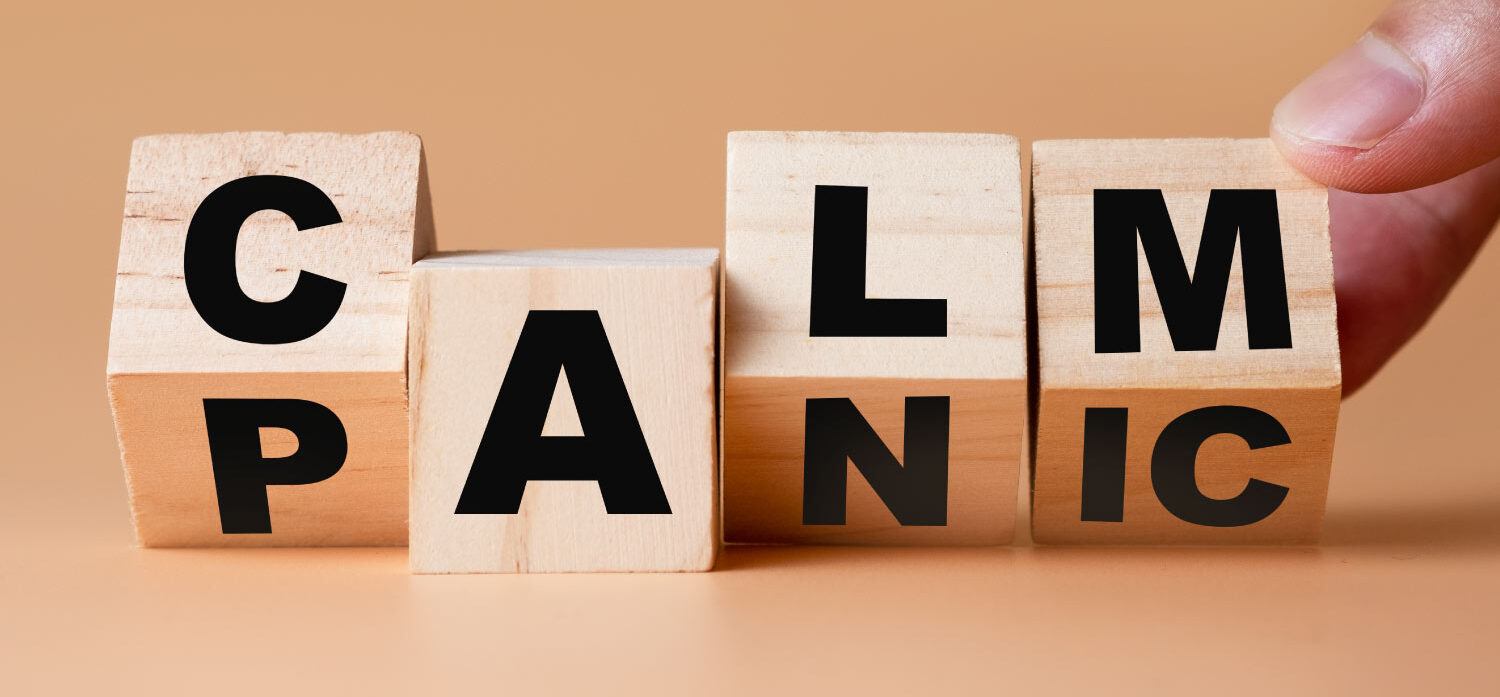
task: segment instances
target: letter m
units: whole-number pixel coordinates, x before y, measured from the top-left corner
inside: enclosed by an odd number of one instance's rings
[[[1160,189],[1095,189],[1094,194],[1094,294],[1096,354],[1140,352],[1140,315],[1137,236],[1147,261],[1175,351],[1208,351],[1216,348],[1237,239],[1240,248],[1248,339],[1250,349],[1292,348],[1280,226],[1274,189],[1214,189],[1210,195],[1194,271],[1190,277]]]

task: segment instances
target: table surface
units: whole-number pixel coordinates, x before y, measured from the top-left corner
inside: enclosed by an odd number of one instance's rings
[[[1500,249],[1492,242],[1434,321],[1342,414],[1323,547],[1242,549],[1038,548],[1027,543],[992,549],[728,548],[712,574],[412,577],[404,549],[144,550],[135,548],[102,377],[129,139],[144,133],[249,129],[365,131],[409,127],[426,139],[441,248],[721,244],[724,132],[742,128],[999,131],[1023,138],[1262,135],[1272,105],[1299,77],[1355,39],[1382,4],[1376,0],[1098,3],[862,4],[859,12],[800,2],[604,4],[592,8],[268,2],[240,16],[204,3],[25,4],[0,29],[8,165],[0,168],[10,259],[0,296],[11,324],[0,346],[6,398],[0,406],[0,693],[141,692],[311,693],[489,691],[696,694],[803,692],[941,694],[946,691],[1122,692],[1489,693],[1500,624],[1500,459],[1494,440]]]

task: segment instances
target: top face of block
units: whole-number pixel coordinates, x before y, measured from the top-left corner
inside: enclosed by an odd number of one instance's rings
[[[1326,190],[1285,163],[1268,140],[1187,139],[1183,140],[1120,140],[1040,141],[1033,144],[1033,209],[1040,382],[1046,388],[1289,387],[1327,387],[1341,384]],[[1289,348],[1280,346],[1273,329],[1256,340],[1267,345],[1251,349],[1244,277],[1247,226],[1274,233],[1268,212],[1256,222],[1233,210],[1233,200],[1220,193],[1217,206],[1224,212],[1214,226],[1234,231],[1233,255],[1216,343],[1211,350],[1178,350],[1164,317],[1159,288],[1139,234],[1133,242],[1136,259],[1118,270],[1135,274],[1139,312],[1139,351],[1098,351],[1096,332],[1096,190],[1160,190],[1185,268],[1193,280],[1214,275],[1204,267],[1224,268],[1222,263],[1198,259],[1212,190],[1273,190],[1283,274],[1275,274],[1275,234],[1257,237],[1253,249],[1258,323],[1278,314],[1290,320],[1266,322],[1264,327],[1289,327]],[[1281,294],[1269,281],[1284,276],[1286,310],[1277,308]],[[1122,235],[1138,222],[1120,218],[1111,230]],[[1229,255],[1222,244],[1209,257],[1221,260]],[[1162,254],[1158,262],[1176,262]]]
[[[914,133],[740,132],[729,134],[725,274],[725,372],[727,376],[946,378],[1020,379],[1025,377],[1024,247],[1018,141],[1006,135]],[[865,299],[945,299],[946,336],[812,336],[810,313],[815,208],[820,187],[862,187],[866,195]]]
[[[414,134],[389,132],[360,135],[255,133],[153,135],[135,140],[131,156],[110,340],[108,373],[402,371],[405,365],[408,272],[412,261],[432,247],[430,207],[426,197],[421,140]],[[285,343],[259,343],[229,337],[215,329],[196,308],[183,276],[189,228],[205,199],[225,185],[258,175],[290,177],[316,187],[337,212],[337,222],[326,223],[327,215],[303,214],[315,224],[300,230],[289,214],[272,208],[251,213],[239,227],[233,259],[240,291],[254,302],[269,303],[285,299],[303,276],[314,273],[345,285],[332,319],[310,336]],[[202,226],[204,248],[227,238],[234,223]],[[221,262],[206,265],[205,277],[229,278],[223,242],[216,253],[205,253]],[[255,203],[289,198],[282,193],[237,197]]]

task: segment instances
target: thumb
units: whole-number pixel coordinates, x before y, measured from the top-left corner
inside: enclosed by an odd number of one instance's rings
[[[1338,55],[1292,90],[1274,110],[1271,135],[1289,162],[1316,180],[1336,188],[1369,193],[1407,190],[1441,182],[1500,156],[1500,3],[1493,0],[1397,0],[1352,47]]]

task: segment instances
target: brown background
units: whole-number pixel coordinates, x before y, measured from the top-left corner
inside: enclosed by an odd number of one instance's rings
[[[0,693],[93,689],[376,692],[486,686],[534,691],[757,693],[810,689],[872,693],[954,688],[1228,690],[1488,692],[1500,621],[1500,459],[1494,447],[1500,248],[1491,243],[1431,326],[1342,414],[1323,548],[1286,549],[729,549],[716,573],[696,575],[410,577],[404,550],[134,550],[103,378],[112,287],[130,139],[145,133],[250,129],[420,132],[426,139],[441,247],[719,245],[723,232],[724,135],[731,129],[1004,131],[1024,138],[1264,135],[1271,107],[1300,77],[1357,37],[1381,0],[973,3],[616,3],[488,7],[299,2],[16,4],[0,24],[0,123],[6,127],[0,182],[9,263],[3,273],[4,456],[0,469]]]

